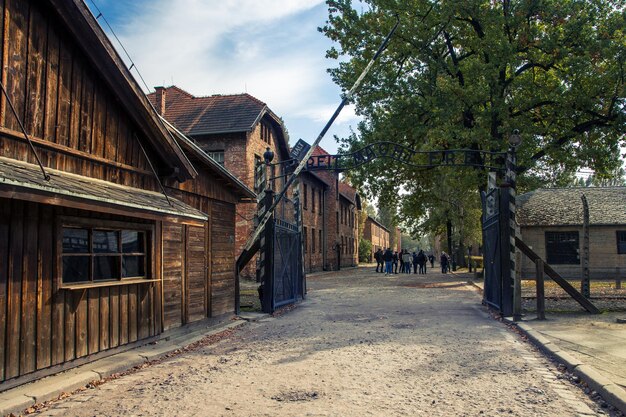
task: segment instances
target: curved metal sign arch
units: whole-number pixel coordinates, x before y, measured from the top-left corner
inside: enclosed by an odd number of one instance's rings
[[[417,151],[396,143],[385,141],[370,144],[353,152],[333,155],[327,154],[311,156],[306,162],[305,170],[310,171],[330,170],[339,172],[353,169],[379,158],[388,158],[414,168],[427,169],[444,166],[456,167],[461,166],[466,166],[486,169],[492,171],[506,171],[507,152],[494,152],[478,150],[464,149]]]

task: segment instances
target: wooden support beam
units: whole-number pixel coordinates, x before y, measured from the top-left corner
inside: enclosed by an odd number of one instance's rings
[[[598,314],[601,312],[594,305],[563,278],[548,264],[544,262],[544,272],[562,288],[588,312],[594,314]],[[515,237],[515,246],[520,249],[526,256],[536,263],[538,259],[542,259],[536,253],[517,237]]]
[[[541,320],[545,320],[545,299],[544,276],[544,264],[543,260],[539,258],[535,261],[536,273],[536,295],[537,315],[537,319]]]

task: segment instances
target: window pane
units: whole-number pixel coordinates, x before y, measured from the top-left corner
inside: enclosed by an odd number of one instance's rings
[[[145,277],[145,256],[124,256],[122,266],[122,278],[135,277]]]
[[[93,230],[93,253],[116,253],[119,251],[118,240],[118,231],[113,231]]]
[[[578,251],[579,249],[579,239],[578,232],[546,232],[546,261],[550,264],[580,264]]]
[[[120,279],[120,260],[119,256],[97,256],[93,258],[94,260],[94,280],[103,280]]]
[[[89,249],[88,230],[84,229],[68,228],[63,228],[63,253],[88,253]]]
[[[63,273],[62,277],[63,283],[73,283],[89,281],[89,264],[90,256],[66,256],[62,258],[63,268]]]
[[[617,253],[620,254],[626,254],[626,231],[617,231]]]
[[[145,241],[144,236],[144,232],[127,230],[122,230],[121,234],[122,242],[122,253],[145,253],[145,248],[144,243]]]

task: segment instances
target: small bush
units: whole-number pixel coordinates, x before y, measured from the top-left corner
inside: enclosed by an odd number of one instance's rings
[[[372,244],[370,241],[363,238],[360,238],[359,243],[359,250],[358,248],[359,256],[359,262],[372,262],[371,256]]]

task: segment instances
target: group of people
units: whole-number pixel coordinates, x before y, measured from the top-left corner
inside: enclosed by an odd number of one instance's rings
[[[385,275],[398,274],[398,267],[400,267],[400,273],[410,274],[412,269],[414,274],[426,274],[427,268],[427,264],[429,261],[433,269],[435,257],[431,254],[427,255],[422,251],[410,253],[407,249],[401,250],[399,254],[397,251],[393,252],[390,247],[383,251],[379,248],[374,255],[377,264],[376,268],[376,272],[385,273]]]

